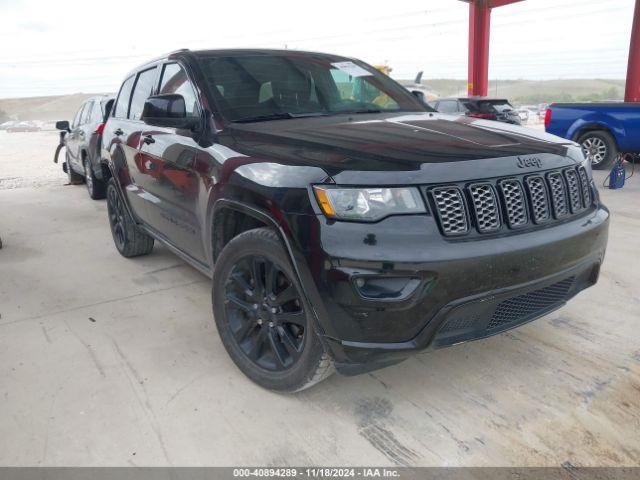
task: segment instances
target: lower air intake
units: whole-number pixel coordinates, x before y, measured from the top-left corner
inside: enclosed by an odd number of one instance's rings
[[[572,276],[564,280],[541,289],[508,299],[500,303],[493,314],[491,320],[487,326],[487,330],[493,330],[512,323],[518,323],[526,320],[526,319],[563,302],[566,298],[576,278]]]

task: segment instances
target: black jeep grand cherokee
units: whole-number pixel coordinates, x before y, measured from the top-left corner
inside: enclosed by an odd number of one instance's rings
[[[588,163],[576,144],[553,136],[495,122],[433,113],[393,80],[358,60],[317,53],[258,50],[183,51],[152,61],[136,69],[125,79],[103,134],[103,171],[108,180],[108,214],[117,250],[126,257],[150,253],[156,239],[213,279],[213,310],[220,337],[233,360],[244,373],[262,386],[283,391],[297,391],[318,382],[334,370],[350,375],[396,363],[415,352],[485,337],[524,323],[548,313],[597,280],[606,245],[609,213],[598,198]]]

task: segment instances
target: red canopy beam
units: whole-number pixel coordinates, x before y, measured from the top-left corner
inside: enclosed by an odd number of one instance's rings
[[[518,2],[523,0],[461,0],[469,3],[469,37],[468,70],[468,95],[473,96],[486,96],[488,92],[488,71],[489,51],[490,23],[491,9]]]
[[[625,92],[625,102],[640,102],[640,0],[636,0],[629,51],[627,74]]]

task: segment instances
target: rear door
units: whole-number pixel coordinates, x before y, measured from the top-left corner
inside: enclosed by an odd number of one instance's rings
[[[143,196],[143,192],[136,183],[140,180],[140,171],[135,162],[139,147],[142,130],[141,122],[130,121],[128,117],[131,95],[137,76],[133,75],[124,81],[112,110],[112,116],[106,124],[104,138],[109,140],[110,144],[104,146],[110,152],[112,161],[115,165],[119,182],[136,218],[144,220],[147,216],[146,209],[147,202]]]
[[[80,131],[81,121],[88,102],[84,102],[80,107],[70,127],[71,132],[67,134],[65,143],[67,151],[67,160],[71,164],[67,167],[72,166],[74,170],[81,171],[78,160],[80,144]]]
[[[170,128],[146,126],[140,148],[139,164],[144,173],[144,187],[151,199],[149,206],[149,224],[164,235],[171,243],[197,260],[204,262],[205,258],[202,237],[201,225],[205,223],[202,218],[203,213],[198,208],[199,177],[194,169],[195,160],[200,149],[194,139],[192,131]],[[158,94],[181,94],[184,98],[188,116],[199,117],[201,113],[195,90],[185,70],[180,64],[171,62],[163,65]]]
[[[84,172],[83,157],[83,151],[88,151],[91,137],[91,125],[93,113],[96,108],[95,102],[93,100],[86,102],[85,107],[81,116],[80,123],[78,127],[78,146],[76,159],[78,163],[78,167]]]

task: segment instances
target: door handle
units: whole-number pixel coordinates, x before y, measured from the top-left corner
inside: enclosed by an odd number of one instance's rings
[[[123,135],[124,133],[125,132],[121,129],[119,128],[114,131],[114,135],[119,136]]]
[[[148,145],[154,143],[155,143],[155,139],[153,139],[152,135],[148,134],[150,135],[145,135],[143,138],[143,142]]]

